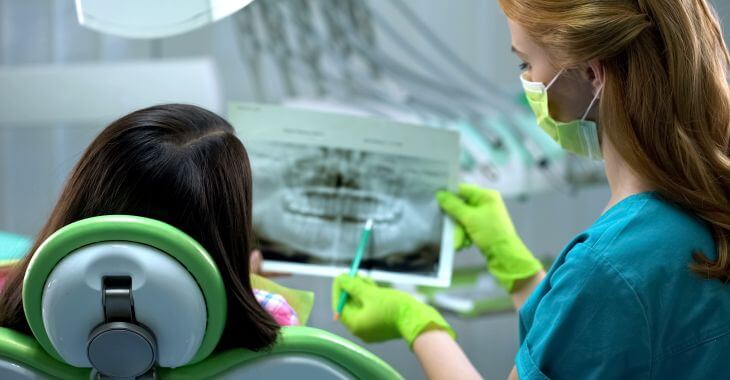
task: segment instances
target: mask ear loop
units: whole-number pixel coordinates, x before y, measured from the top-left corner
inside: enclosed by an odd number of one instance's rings
[[[549,90],[549,89],[565,71],[565,69],[561,69],[558,73],[550,82],[545,88],[545,91]]]
[[[588,108],[583,116],[581,120],[584,121],[586,120],[590,112],[600,97],[602,93],[604,86],[605,85],[601,85],[601,86],[596,93]]]

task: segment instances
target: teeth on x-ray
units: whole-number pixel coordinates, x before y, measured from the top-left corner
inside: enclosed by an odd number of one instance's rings
[[[366,191],[342,188],[317,187],[301,190],[291,190],[284,198],[284,209],[288,212],[304,216],[316,217],[329,220],[341,220],[347,222],[364,222],[371,218],[376,224],[392,223],[397,222],[402,214],[402,208],[399,201],[389,196],[375,194]]]
[[[382,156],[339,149],[320,148],[314,151],[304,151],[302,157],[295,158],[289,165],[285,180],[287,185],[293,187],[318,187],[341,188],[360,190],[368,190],[382,194],[395,196],[401,192],[405,173],[401,173],[398,166],[390,162],[384,161]]]
[[[433,268],[438,261],[442,217],[433,198],[433,193],[447,184],[441,180],[448,177],[448,169],[443,163],[424,159],[387,154],[317,146],[269,142],[258,142],[249,150],[254,171],[254,219],[256,232],[266,252],[268,246],[278,251],[277,260],[300,262],[330,262],[345,265],[350,262],[357,246],[364,223],[372,218],[375,225],[367,261],[377,260],[385,270],[390,267],[404,270],[402,258],[407,255],[414,268]]]

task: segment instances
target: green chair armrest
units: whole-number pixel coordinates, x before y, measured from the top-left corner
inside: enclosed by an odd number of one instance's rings
[[[297,354],[314,356],[334,363],[357,378],[387,380],[400,380],[404,378],[384,361],[363,348],[345,339],[322,330],[305,327],[285,327],[276,345],[269,351],[255,352],[243,349],[235,349],[215,354],[204,361],[191,365],[174,369],[168,368],[158,368],[159,379],[166,380],[196,380],[214,378],[240,366],[271,356],[278,355],[283,356]],[[0,356],[21,366],[63,380],[89,379],[91,369],[73,367],[56,360],[46,353],[34,338],[10,329],[0,327]]]
[[[334,363],[357,378],[387,380],[399,380],[404,378],[384,361],[363,348],[343,338],[319,329],[304,327],[283,327],[278,343],[270,350],[258,352],[241,349],[235,349],[215,354],[202,362],[196,364],[175,369],[163,368],[158,371],[161,380],[194,380],[214,378],[242,365],[270,356],[298,354],[314,356]]]
[[[0,327],[0,357],[11,361],[23,367],[32,369],[38,372],[42,372],[50,377],[62,379],[62,380],[89,379],[90,373],[90,369],[78,368],[65,364],[56,360],[46,353],[34,338],[10,329]]]

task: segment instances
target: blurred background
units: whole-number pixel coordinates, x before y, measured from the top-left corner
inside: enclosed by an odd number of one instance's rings
[[[547,261],[559,253],[563,245],[598,218],[608,199],[608,190],[599,164],[568,157],[543,137],[521,99],[519,62],[510,52],[510,39],[506,21],[495,1],[473,0],[259,0],[232,15],[185,33],[165,37],[127,38],[100,32],[102,25],[81,26],[75,2],[68,0],[0,0],[0,230],[33,236],[43,224],[68,173],[91,139],[112,120],[136,109],[158,103],[181,102],[200,105],[224,115],[228,101],[246,101],[401,120],[435,128],[455,129],[462,133],[462,172],[464,180],[502,190],[518,229],[528,246]],[[506,378],[518,347],[517,320],[512,311],[471,314],[445,312],[468,356],[486,378]],[[280,280],[286,285],[316,291],[317,297],[311,324],[357,341],[332,319],[330,309],[330,279],[294,276]],[[393,342],[366,346],[408,378],[422,378],[420,367],[403,342]],[[456,258],[456,268],[480,267],[484,261],[477,252],[464,252]],[[730,0],[713,1],[722,18],[730,20]]]

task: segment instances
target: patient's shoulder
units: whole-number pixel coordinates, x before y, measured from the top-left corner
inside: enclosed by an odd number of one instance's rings
[[[254,289],[255,296],[260,305],[271,315],[280,326],[296,326],[300,325],[299,319],[296,312],[284,297],[278,294],[259,289]]]

